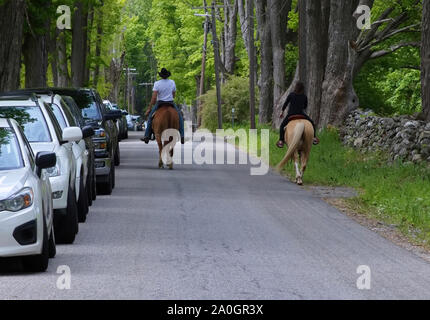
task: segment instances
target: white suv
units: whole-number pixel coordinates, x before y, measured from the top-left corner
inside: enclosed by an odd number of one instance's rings
[[[86,188],[89,164],[88,166],[89,157],[89,153],[86,148],[85,138],[89,136],[83,132],[83,136],[82,139],[72,144],[72,149],[76,165],[76,174],[75,191],[78,209],[78,218],[79,222],[85,222],[89,209],[88,193]],[[62,130],[67,129],[65,128],[76,126],[73,116],[67,105],[60,95],[40,93],[35,93],[46,103],[50,106]],[[94,130],[91,129],[91,135],[94,135]]]
[[[55,166],[57,156],[53,153],[41,152],[35,157],[29,144],[16,121],[0,118],[0,257],[22,257],[24,268],[29,271],[41,272],[46,270],[48,265],[48,259],[54,257],[56,253],[56,249],[53,225],[53,206],[49,178],[44,169]]]
[[[41,151],[54,152],[57,157],[57,162],[55,166],[46,170],[51,184],[53,197],[55,234],[58,243],[73,243],[78,230],[78,217],[75,188],[76,184],[76,165],[75,158],[73,154],[73,143],[82,139],[82,132],[80,128],[76,127],[69,127],[62,130],[51,109],[44,101],[33,94],[29,95],[12,96],[5,94],[0,97],[0,117],[15,118],[24,130],[25,135],[31,146],[36,153]]]

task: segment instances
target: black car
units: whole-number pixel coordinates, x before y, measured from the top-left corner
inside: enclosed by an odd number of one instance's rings
[[[62,96],[69,96],[73,98],[80,110],[86,125],[92,126],[95,132],[93,140],[95,151],[95,161],[97,181],[97,190],[105,194],[110,194],[115,185],[115,166],[120,165],[120,153],[117,127],[115,122],[122,117],[122,112],[107,110],[100,96],[95,89],[79,88],[47,88],[51,91]]]

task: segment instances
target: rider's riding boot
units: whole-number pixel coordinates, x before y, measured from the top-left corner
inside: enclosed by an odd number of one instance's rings
[[[181,137],[181,144],[184,144],[185,142],[184,137]]]
[[[314,145],[318,145],[320,142],[320,140],[316,137],[314,137],[313,142]]]

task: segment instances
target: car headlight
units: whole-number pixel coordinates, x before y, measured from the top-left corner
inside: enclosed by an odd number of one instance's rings
[[[107,148],[107,144],[105,140],[102,141],[94,142],[94,148],[97,150],[106,150]]]
[[[45,169],[46,172],[48,177],[56,177],[61,175],[61,170],[60,163],[61,163],[57,158],[57,162],[55,167],[53,167]]]
[[[94,138],[102,138],[106,137],[106,133],[104,129],[97,129],[99,130],[95,130],[95,133]]]
[[[34,196],[33,191],[31,188],[25,188],[20,191],[7,199],[2,201],[0,201],[0,211],[7,211],[16,212],[24,209],[30,207],[33,203]]]

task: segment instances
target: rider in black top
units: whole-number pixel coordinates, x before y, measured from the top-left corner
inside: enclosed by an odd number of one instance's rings
[[[305,112],[308,105],[308,101],[307,97],[304,93],[304,85],[302,82],[298,82],[295,87],[294,92],[290,93],[282,109],[282,112],[280,116],[282,118],[285,110],[290,103],[288,113],[280,127],[280,139],[277,143],[277,146],[282,149],[285,143],[284,139],[285,135],[285,128],[289,122],[289,117],[296,115],[301,115],[306,119],[311,122],[314,128],[314,139],[313,143],[318,145],[319,140],[316,136],[316,130],[315,125],[313,121]]]

